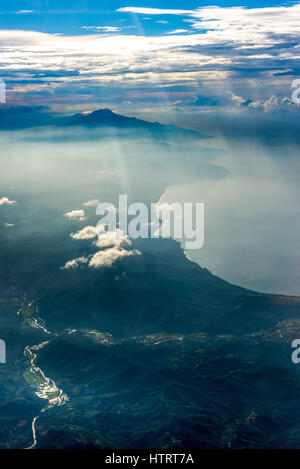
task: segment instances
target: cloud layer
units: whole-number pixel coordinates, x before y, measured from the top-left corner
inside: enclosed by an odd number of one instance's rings
[[[243,99],[249,90],[265,99],[275,93],[270,87],[278,87],[286,97],[287,78],[275,76],[278,72],[297,75],[300,64],[300,3],[275,7],[250,9],[241,7],[224,8],[220,7],[203,7],[193,10],[162,9],[127,7],[118,10],[124,13],[146,14],[156,18],[168,15],[181,16],[184,27],[159,36],[151,36],[141,35],[124,34],[115,27],[105,26],[88,27],[107,34],[89,34],[72,37],[28,31],[0,30],[1,56],[1,74],[8,83],[8,94],[11,100],[25,99],[25,95],[38,96],[51,95],[54,102],[56,95],[65,95],[67,99],[92,99],[103,94],[110,100],[110,91],[116,100],[123,99],[127,101],[158,98],[165,100],[186,100],[197,95],[197,88],[200,82],[208,88],[222,82],[222,89],[226,89],[226,84],[229,78],[232,84],[244,88]],[[254,91],[253,84],[254,80],[257,86]]]

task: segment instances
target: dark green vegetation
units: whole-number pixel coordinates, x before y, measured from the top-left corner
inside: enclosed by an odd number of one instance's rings
[[[156,334],[115,342],[82,332],[57,339],[42,351],[39,362],[40,366],[45,366],[69,395],[70,401],[63,407],[56,408],[38,422],[39,447],[158,448],[265,448],[299,447],[299,415],[298,406],[299,384],[299,371],[290,363],[289,345],[284,341],[279,343],[262,335],[239,337],[230,335],[214,336],[202,333],[183,335]]]
[[[153,333],[190,333],[199,332],[240,334],[256,332],[275,326],[277,322],[287,317],[299,317],[300,302],[270,295],[258,294],[230,284],[220,279],[186,258],[178,243],[172,240],[136,240],[131,247],[141,250],[142,255],[127,258],[107,269],[89,269],[85,267],[73,270],[49,269],[44,278],[40,276],[37,286],[29,292],[38,304],[40,315],[45,319],[50,330],[69,328],[86,328],[109,332],[118,337],[125,337]],[[84,254],[89,251],[78,251],[77,255]],[[87,249],[87,243],[83,241],[81,245]],[[61,259],[60,266],[65,263]]]
[[[28,308],[23,309],[22,317],[17,321],[18,300],[10,299],[1,302],[2,331],[7,330],[7,343],[14,339],[14,350],[8,364],[1,367],[1,447],[23,447],[32,444],[31,419],[39,413],[45,402],[35,396],[23,377],[26,366],[22,353],[25,345],[50,340],[38,353],[37,364],[70,398],[63,406],[55,406],[40,415],[36,425],[38,448],[76,447],[81,448],[152,448],[221,448],[230,446],[234,448],[298,447],[300,429],[298,405],[300,369],[291,362],[291,341],[300,335],[300,301],[296,298],[258,294],[228,284],[187,259],[177,243],[169,240],[137,241],[134,246],[142,251],[143,255],[120,261],[110,268],[95,271],[88,269],[51,273],[51,268],[27,287],[27,294],[34,295],[42,318],[46,320],[47,329],[58,333],[50,336],[28,326]]]
[[[3,291],[1,291],[0,306],[0,324],[1,338],[4,339],[7,345],[7,363],[0,366],[0,448],[22,448],[28,445],[32,438],[31,422],[35,415],[39,413],[42,407],[42,402],[34,394],[26,382],[23,375],[26,367],[24,361],[24,357],[23,353],[26,345],[32,341],[33,343],[41,341],[42,335],[38,332],[21,325],[16,312],[21,308],[22,302],[16,298],[5,297]]]

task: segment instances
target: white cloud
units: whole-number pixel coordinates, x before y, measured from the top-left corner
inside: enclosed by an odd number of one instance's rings
[[[189,22],[194,29],[205,31],[201,42],[214,44],[222,42],[229,43],[247,43],[251,45],[255,44],[256,48],[269,43],[279,43],[283,40],[279,36],[275,39],[273,34],[282,35],[290,35],[294,37],[300,32],[300,3],[292,5],[287,5],[276,7],[260,8],[232,7],[207,6],[198,8],[194,10],[162,9],[152,8],[126,7],[118,9],[117,11],[140,14],[159,15],[177,15],[190,17]]]
[[[103,233],[98,236],[98,240],[94,243],[97,247],[101,248],[105,248],[114,246],[115,247],[119,247],[123,245],[131,245],[131,242],[129,236],[123,233],[120,229],[116,229],[115,231],[108,231]]]
[[[92,268],[99,268],[103,266],[110,266],[119,259],[129,256],[142,254],[137,250],[127,250],[122,247],[125,246],[131,246],[131,241],[128,236],[121,231],[119,229],[109,232],[105,232],[99,235],[97,240],[93,244],[100,249],[100,250],[91,256],[78,258],[68,261],[61,269],[74,269],[79,267],[80,265],[85,264]],[[97,228],[92,226],[87,226],[76,233],[72,233],[70,236],[75,240],[92,239],[97,236]]]
[[[234,103],[238,105],[241,105],[245,103],[246,101],[247,100],[242,97],[237,95],[236,96],[233,92],[229,93],[231,94],[231,98]]]
[[[12,206],[10,205],[15,205],[18,203],[14,200],[10,200],[10,199],[6,197],[2,197],[1,199],[0,197],[0,206],[7,205]]]
[[[75,269],[79,267],[79,265],[88,263],[89,259],[85,257],[80,257],[66,262],[66,264],[60,269]]]
[[[165,33],[170,35],[173,34],[173,35],[176,34],[186,33],[190,31],[186,29],[178,29]]]
[[[107,267],[111,266],[116,261],[125,257],[136,255],[140,255],[141,253],[140,251],[136,250],[129,251],[122,248],[116,247],[111,248],[95,253],[89,262],[89,266],[93,268],[98,268],[106,266]]]
[[[97,232],[95,227],[91,226],[87,226],[80,230],[76,233],[71,233],[71,238],[77,240],[83,240],[92,239],[96,237],[97,237]]]
[[[85,220],[85,214],[84,210],[80,209],[78,210],[73,210],[64,214],[65,217],[71,220],[76,220],[81,221]]]
[[[147,8],[139,7],[123,7],[116,10],[116,11],[120,12],[124,12],[140,14],[161,15],[165,14],[178,15],[184,15],[193,13],[193,11],[191,10],[169,9]]]
[[[122,28],[113,26],[82,26],[82,29],[97,31],[106,33],[117,32],[121,31]]]
[[[19,10],[14,13],[18,14],[31,14],[35,12],[34,10]]]
[[[93,199],[83,203],[82,205],[88,207],[97,207],[100,203],[101,202],[97,199]]]
[[[280,98],[280,97],[273,95],[267,100],[265,101],[253,101],[247,106],[250,108],[255,109],[262,110],[266,112],[282,111],[287,110],[290,108],[294,108],[296,107],[294,103],[292,102],[291,98],[287,97]]]

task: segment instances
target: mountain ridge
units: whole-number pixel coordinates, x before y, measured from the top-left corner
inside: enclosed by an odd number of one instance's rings
[[[163,131],[170,132],[177,132],[192,136],[192,137],[209,138],[209,136],[204,135],[192,130],[186,129],[173,124],[163,124],[156,121],[154,122],[148,121],[134,117],[125,116],[122,114],[117,113],[107,108],[103,108],[87,113],[77,113],[70,117],[70,120],[65,122],[64,126],[80,126],[93,128],[102,126],[107,127],[115,127],[127,129],[135,129],[146,130],[154,132],[159,132]]]
[[[173,124],[163,124],[159,122],[153,122],[142,119],[127,116],[113,111],[107,108],[101,108],[94,111],[77,113],[69,116],[53,112],[48,106],[9,106],[5,105],[0,110],[0,130],[19,130],[40,127],[47,128],[53,126],[59,128],[66,128],[79,127],[88,129],[91,128],[98,128],[102,127],[129,130],[135,130],[146,131],[155,135],[164,133],[168,134],[175,133],[192,137],[201,138],[210,138],[210,136],[204,135],[196,131],[183,128]]]

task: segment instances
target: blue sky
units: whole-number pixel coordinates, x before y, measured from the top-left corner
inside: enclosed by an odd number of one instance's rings
[[[242,6],[249,8],[261,8],[286,4],[294,2],[280,2],[251,0],[246,2],[228,1],[229,0],[208,2],[200,0],[196,1],[186,1],[178,0],[162,2],[158,0],[147,1],[131,1],[127,2],[111,0],[76,0],[71,2],[57,0],[35,1],[16,1],[2,0],[0,10],[0,29],[13,29],[36,30],[44,32],[76,35],[87,33],[82,30],[82,26],[98,24],[118,27],[123,22],[132,27],[123,33],[130,34],[136,27],[134,19],[127,14],[116,11],[120,8],[125,6],[159,8],[164,9],[168,8],[175,9],[193,9],[211,4],[225,7]],[[182,18],[178,18],[171,15],[159,15],[159,18],[150,18],[143,14],[139,19],[142,24],[146,34],[159,34],[170,30],[170,27],[177,28],[182,27]],[[169,24],[157,22],[161,20],[167,20]]]
[[[105,106],[113,108],[159,112],[159,108],[192,110],[199,109],[209,112],[215,107],[241,112],[247,109],[252,111],[295,110],[291,99],[291,82],[300,75],[300,2],[244,1],[223,1],[213,2],[175,0],[171,2],[151,1],[106,1],[78,0],[70,2],[54,0],[44,1],[12,1],[2,0],[0,10],[0,46],[1,50],[0,77],[6,81],[8,104],[38,104],[64,109],[91,109]]]

